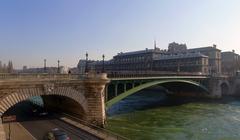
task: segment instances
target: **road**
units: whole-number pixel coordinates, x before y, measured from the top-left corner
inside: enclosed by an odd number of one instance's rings
[[[29,115],[29,109],[31,112],[32,108],[28,103],[23,103],[25,104],[20,104],[18,105],[12,110],[7,113],[11,114],[13,113],[18,116],[17,117],[17,123],[13,123],[11,127],[12,132],[14,130],[19,132],[15,133],[12,133],[11,140],[23,140],[22,138],[26,139],[27,140],[31,138],[31,139],[36,140],[42,140],[45,134],[49,131],[55,128],[58,128],[65,131],[69,136],[72,140],[100,140],[100,139],[94,136],[89,133],[82,130],[64,122],[58,119],[53,117],[52,115],[44,116],[41,117],[37,116]],[[8,126],[6,123],[5,125],[5,129],[6,131]],[[20,126],[22,126],[22,130],[21,128]]]
[[[55,129],[53,128],[58,128],[64,130],[70,136],[71,140],[100,140],[94,136],[90,135],[90,134],[83,131],[68,124],[57,119],[45,119],[47,120],[43,120],[27,121],[19,123],[27,130],[27,131],[31,133],[31,135],[37,139],[38,140],[42,140],[44,135],[50,130]]]

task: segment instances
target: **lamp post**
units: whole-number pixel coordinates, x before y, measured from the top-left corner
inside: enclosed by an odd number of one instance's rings
[[[105,69],[104,65],[105,61],[104,62],[105,56],[103,53],[102,58],[102,73],[104,73]]]
[[[86,51],[86,55],[85,53],[86,57],[85,69],[85,73],[88,73],[88,53]]]
[[[58,63],[57,73],[60,73],[60,60],[57,61]]]
[[[44,59],[44,73],[46,73],[46,61],[48,60]]]
[[[178,62],[178,67],[177,72],[180,72],[180,64]]]

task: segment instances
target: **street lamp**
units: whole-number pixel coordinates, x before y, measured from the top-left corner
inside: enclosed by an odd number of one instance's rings
[[[177,69],[178,74],[180,71],[180,64],[178,62]]]
[[[60,60],[57,61],[58,63],[57,73],[60,73]]]
[[[86,55],[85,53],[86,57],[85,69],[85,73],[89,72],[88,71],[88,53],[86,51]]]
[[[46,73],[46,61],[48,60],[44,59],[44,73]]]
[[[105,56],[103,53],[102,58],[103,62],[102,60],[103,64],[102,62],[102,72],[103,74],[105,70],[104,65],[105,60],[104,62]]]

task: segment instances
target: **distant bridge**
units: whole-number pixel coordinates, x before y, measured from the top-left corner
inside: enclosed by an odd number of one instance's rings
[[[230,90],[230,86],[229,78],[224,76],[211,76],[198,74],[188,73],[158,73],[154,74],[154,73],[149,74],[143,73],[145,74],[130,74],[124,73],[126,74],[118,74],[114,75],[114,74],[108,76],[110,80],[105,89],[106,101],[106,108],[108,109],[113,105],[127,97],[144,89],[158,85],[164,87],[168,92],[180,94],[186,92],[191,92],[187,90],[195,90],[202,96],[214,98],[218,98],[225,94],[229,94]]]

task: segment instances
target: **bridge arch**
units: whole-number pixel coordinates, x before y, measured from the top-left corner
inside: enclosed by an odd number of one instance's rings
[[[106,106],[107,110],[109,108],[116,103],[129,96],[137,92],[142,90],[153,86],[158,85],[169,83],[183,83],[193,85],[199,87],[208,93],[209,93],[209,91],[206,87],[201,84],[194,81],[186,80],[177,80],[171,79],[173,80],[159,80],[151,82],[145,83],[141,85],[135,87],[121,94],[106,102]]]
[[[87,100],[83,93],[84,92],[80,92],[70,87],[61,87],[54,89],[50,89],[47,91],[43,90],[45,89],[37,88],[33,88],[19,89],[15,91],[10,91],[6,93],[4,97],[1,98],[0,103],[0,116],[2,116],[8,109],[12,107],[16,104],[23,101],[35,96],[49,96],[53,95],[57,96],[66,97],[71,99],[78,103],[82,108],[85,113],[87,113],[88,109],[87,104]]]
[[[230,83],[227,81],[221,81],[218,86],[219,86],[221,91],[221,95],[226,95],[230,94]]]

